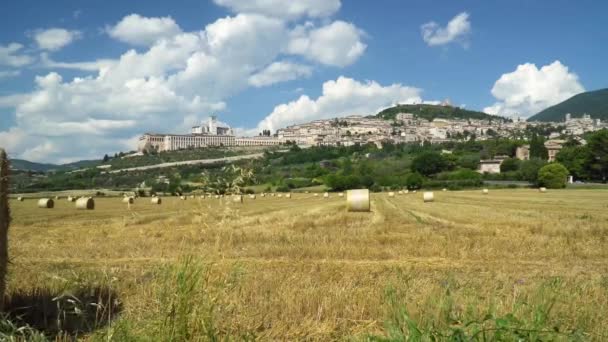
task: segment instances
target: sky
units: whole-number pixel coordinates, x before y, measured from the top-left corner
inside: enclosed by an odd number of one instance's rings
[[[138,137],[145,132],[185,133],[213,113],[244,135],[257,135],[262,129],[276,130],[291,124],[348,115],[369,115],[397,103],[437,103],[447,99],[454,105],[498,115],[527,117],[581,92],[608,87],[608,27],[606,23],[608,1],[530,0],[493,1],[481,0],[195,0],[165,1],[57,0],[53,1],[3,0],[0,6],[0,144],[12,157],[41,162],[63,163],[136,149]]]

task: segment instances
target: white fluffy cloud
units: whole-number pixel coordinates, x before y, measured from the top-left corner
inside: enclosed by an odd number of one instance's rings
[[[585,90],[580,83],[576,74],[569,71],[568,67],[564,65],[558,60],[548,65],[543,66],[539,69],[535,64],[528,63],[519,65],[515,71],[504,74],[496,81],[492,89],[492,94],[499,101],[491,106],[485,108],[484,111],[491,114],[508,115],[518,114],[524,117],[530,116],[546,108],[561,102]]]
[[[21,67],[33,63],[34,59],[30,56],[21,52],[23,48],[23,45],[16,43],[11,43],[5,46],[0,45],[0,66]]]
[[[75,30],[68,30],[61,28],[52,28],[44,30],[39,30],[34,34],[34,38],[39,48],[44,50],[55,51],[60,49],[68,45],[82,36],[82,32]]]
[[[72,62],[53,61],[46,52],[40,54],[40,65],[54,70],[36,77],[34,89],[30,92],[0,97],[0,107],[13,108],[17,125],[4,132],[0,132],[0,138],[12,140],[11,153],[17,157],[54,162],[99,157],[106,153],[133,149],[138,136],[145,132],[186,132],[192,124],[213,112],[225,109],[228,98],[248,87],[261,87],[311,75],[313,67],[289,60],[303,56],[318,63],[341,66],[353,63],[366,49],[361,40],[362,32],[352,24],[338,21],[318,28],[313,24],[300,26],[280,18],[251,11],[219,19],[209,24],[199,31],[183,32],[171,18],[146,18],[135,14],[124,17],[106,30],[112,37],[128,43],[146,47],[141,50],[130,49],[114,59]],[[15,65],[30,64],[32,60],[17,60],[22,48],[19,44],[12,44],[0,51],[0,63]],[[57,71],[64,68],[84,70],[86,76],[66,79]],[[301,39],[306,48],[289,49],[295,39]],[[313,9],[302,12],[307,16],[317,16]]]
[[[363,32],[354,25],[343,21],[334,21],[333,23],[319,28],[314,28],[311,24],[300,26],[295,29],[291,32],[291,38],[287,50],[289,53],[301,55],[311,60],[319,62],[327,65],[343,67],[351,64],[358,60],[365,51],[367,46],[362,41]]]
[[[289,62],[279,61],[271,64],[259,72],[253,75],[249,79],[249,83],[255,87],[261,87],[281,82],[293,80],[302,77],[309,77],[312,73],[312,68],[309,66]]]
[[[322,95],[314,100],[305,95],[294,101],[276,106],[270,114],[260,122],[254,131],[260,131],[264,129],[269,129],[273,131],[291,124],[300,123],[316,119],[336,117],[347,115],[369,115],[381,109],[397,103],[421,103],[421,89],[395,84],[384,86],[372,81],[362,82],[342,76],[335,80],[328,81],[323,84]]]
[[[430,46],[435,46],[444,45],[456,41],[466,43],[466,39],[471,31],[471,24],[469,20],[469,14],[466,12],[462,12],[449,21],[446,27],[442,27],[437,23],[433,21],[426,23],[421,26],[421,31],[424,41]]]
[[[116,39],[130,44],[148,46],[161,39],[171,38],[181,32],[181,29],[171,17],[143,17],[137,14],[132,14],[125,17],[114,26],[106,28],[107,33],[112,37]]]
[[[327,17],[333,14],[339,10],[341,5],[340,0],[301,0],[295,1],[273,0],[214,0],[215,3],[221,6],[227,7],[238,13],[255,13],[273,17],[288,19],[294,19],[305,16],[310,17]]]

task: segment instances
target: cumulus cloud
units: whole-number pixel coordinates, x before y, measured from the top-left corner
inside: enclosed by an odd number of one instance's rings
[[[312,68],[309,66],[289,62],[279,61],[271,64],[261,71],[253,75],[249,79],[249,83],[255,87],[262,87],[281,82],[289,81],[303,77],[309,77],[312,73]]]
[[[471,32],[471,24],[469,20],[469,14],[466,12],[462,12],[450,20],[446,27],[442,27],[437,23],[433,21],[426,23],[421,26],[421,31],[423,39],[429,46],[436,46],[448,44],[455,41],[459,41],[466,44],[466,38]]]
[[[52,162],[99,157],[107,153],[134,149],[136,137],[145,132],[183,133],[188,131],[192,124],[217,111],[225,110],[228,98],[249,87],[258,87],[308,76],[312,73],[313,66],[289,60],[304,57],[322,64],[341,66],[353,63],[365,50],[360,31],[353,24],[337,21],[317,28],[314,24],[300,26],[277,17],[253,12],[218,19],[197,31],[185,32],[170,18],[147,18],[134,14],[125,17],[107,29],[108,34],[127,43],[142,46],[141,50],[130,49],[113,59],[67,62],[52,60],[46,51],[40,54],[40,65],[54,70],[36,76],[34,88],[29,92],[0,97],[0,107],[14,108],[15,126],[0,134],[4,137],[15,137],[18,131],[28,136],[13,146],[12,153],[22,158]],[[58,73],[59,69],[76,69],[84,71],[85,76],[68,79]],[[20,54],[21,45],[9,45],[6,55],[15,56]],[[295,39],[301,39],[310,52],[302,48],[289,49]]]
[[[68,45],[78,39],[81,38],[82,34],[80,31],[74,30],[68,30],[61,28],[51,28],[49,29],[36,31],[34,35],[34,39],[40,49],[52,51],[56,51]]]
[[[143,17],[137,14],[132,14],[125,17],[115,25],[106,28],[107,33],[112,37],[120,41],[131,44],[147,46],[161,39],[171,38],[181,32],[181,29],[171,17]]]
[[[300,26],[294,29],[291,33],[291,38],[287,50],[289,53],[301,55],[313,61],[328,65],[342,67],[352,64],[359,59],[366,49],[367,45],[362,42],[363,32],[353,24],[337,20],[328,25],[318,28],[314,28],[312,24]]]
[[[365,115],[374,114],[381,109],[399,103],[421,103],[421,89],[395,84],[384,86],[373,81],[360,82],[351,78],[341,76],[336,80],[331,80],[324,83],[322,93],[316,100],[304,95],[294,101],[276,106],[272,112],[262,120],[252,132],[258,132],[265,129],[275,130],[291,124],[300,123],[315,119],[328,118],[350,115]]]
[[[216,4],[229,8],[233,11],[239,13],[255,13],[273,17],[288,19],[294,19],[302,17],[310,17],[314,18],[321,17],[327,17],[337,12],[341,6],[340,0],[301,0],[295,1],[273,0],[213,0]]]
[[[34,62],[34,58],[26,54],[22,53],[23,45],[18,43],[11,43],[5,46],[0,45],[0,66],[21,67],[30,64]]]
[[[578,80],[578,76],[559,61],[554,61],[553,63],[543,66],[539,69],[535,64],[527,63],[518,66],[515,71],[503,74],[495,83],[492,89],[492,94],[498,101],[491,106],[484,108],[484,111],[490,114],[507,115],[517,114],[523,117],[528,117],[544,109],[561,102],[585,90]]]

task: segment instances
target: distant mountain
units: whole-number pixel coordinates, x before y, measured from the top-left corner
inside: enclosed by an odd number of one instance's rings
[[[507,120],[505,117],[490,115],[482,112],[463,109],[458,107],[437,105],[421,104],[417,104],[413,105],[399,105],[383,110],[375,116],[388,120],[393,120],[397,113],[410,113],[415,114],[416,117],[426,119],[430,121],[436,118],[449,119],[456,119],[454,118],[465,119],[499,120],[503,121]]]
[[[71,170],[88,167],[95,166],[102,162],[99,160],[84,160],[66,164],[58,165],[59,164],[41,163],[31,162],[26,160],[18,159],[11,159],[11,167],[14,169],[27,171],[46,172],[54,170],[57,171]]]
[[[573,118],[577,117],[581,117],[585,114],[589,114],[592,118],[605,120],[608,119],[608,88],[604,89],[582,93],[574,96],[565,101],[544,110],[529,118],[528,121],[551,121],[556,122],[564,120],[567,113],[571,113]]]

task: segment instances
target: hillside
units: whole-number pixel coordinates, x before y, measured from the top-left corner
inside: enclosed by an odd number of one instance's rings
[[[25,160],[19,159],[11,159],[11,168],[18,170],[30,171],[43,172],[47,172],[53,170],[59,171],[62,170],[69,170],[78,169],[84,167],[88,167],[95,166],[101,162],[98,160],[87,160],[79,161],[71,163],[58,165],[59,164],[41,163],[33,162]]]
[[[604,89],[578,94],[565,101],[544,110],[529,118],[528,121],[552,121],[554,122],[563,121],[567,113],[571,113],[573,118],[578,117],[582,117],[583,114],[589,114],[592,118],[596,119],[598,118],[604,120],[608,119],[608,88]]]
[[[401,113],[411,113],[416,115],[416,117],[426,119],[430,121],[436,118],[451,119],[457,118],[464,119],[479,119],[506,120],[506,118],[491,115],[481,112],[463,109],[458,107],[423,104],[418,104],[416,105],[398,105],[384,110],[378,113],[376,116],[384,119],[390,120],[395,118],[396,114]]]

